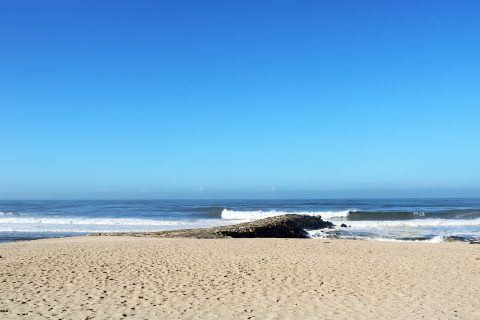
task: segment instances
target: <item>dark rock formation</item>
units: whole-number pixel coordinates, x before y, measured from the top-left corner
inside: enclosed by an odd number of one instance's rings
[[[343,228],[347,228],[347,225],[343,223],[342,223],[340,227]]]
[[[137,233],[126,233],[98,234],[99,235],[124,235],[144,237],[181,238],[197,238],[201,239],[220,238],[308,238],[308,233],[304,230],[313,230],[327,228],[333,227],[333,224],[327,221],[323,221],[320,216],[314,216],[290,214],[286,215],[273,217],[236,225],[215,227],[211,228],[189,229],[169,231]]]
[[[469,238],[468,237],[458,236],[448,236],[444,238],[445,243],[446,242],[466,242],[474,240]]]

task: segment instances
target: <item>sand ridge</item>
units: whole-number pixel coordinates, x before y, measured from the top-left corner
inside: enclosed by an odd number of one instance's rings
[[[480,319],[480,246],[461,243],[436,244],[422,243],[394,243],[366,241],[299,239],[171,239],[124,237],[75,237],[4,244],[0,245],[0,318],[5,319],[386,319]]]

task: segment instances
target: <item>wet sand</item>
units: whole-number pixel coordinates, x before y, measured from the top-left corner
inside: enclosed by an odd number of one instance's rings
[[[183,239],[120,237],[81,237],[0,244],[0,319],[347,319],[480,319],[480,246],[461,243],[397,243],[366,241],[299,239]]]

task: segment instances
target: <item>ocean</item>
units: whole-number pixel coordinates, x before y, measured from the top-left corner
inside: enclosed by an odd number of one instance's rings
[[[308,231],[312,238],[352,238],[391,241],[417,241],[440,242],[453,240],[462,241],[474,241],[480,239],[480,199],[342,199],[320,200],[123,200],[103,200],[19,201],[0,201],[0,242],[80,235],[102,232],[151,231],[206,227],[238,223],[288,213],[319,215],[325,220],[333,222],[337,227],[327,230],[314,230]],[[342,223],[348,227],[341,227]]]

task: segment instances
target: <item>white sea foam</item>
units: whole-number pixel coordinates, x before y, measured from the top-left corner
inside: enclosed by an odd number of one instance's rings
[[[400,227],[437,227],[460,226],[480,226],[480,219],[463,220],[457,219],[415,219],[411,220],[403,220],[371,221],[351,221],[345,222],[350,226],[356,229],[363,228],[377,228]]]
[[[86,233],[91,232],[116,232],[139,231],[154,231],[178,229],[188,228],[209,227],[227,223],[220,220],[205,219],[199,220],[163,220],[145,219],[123,218],[88,218],[38,217],[18,217],[4,216],[0,218],[0,231],[14,232],[12,231],[25,232],[82,232]]]
[[[116,218],[61,218],[43,217],[39,218],[31,217],[0,217],[0,223],[23,224],[48,224],[71,225],[155,225],[159,226],[170,225],[178,225],[185,224],[186,221],[155,220],[151,219]]]
[[[347,221],[348,228],[342,228],[337,224],[335,228],[331,229],[313,230],[307,231],[312,238],[329,238],[331,237],[363,239],[382,241],[418,241],[434,243],[443,243],[448,236],[457,236],[465,238],[480,238],[480,219],[467,220],[453,219],[412,219],[414,220],[400,221]],[[436,235],[429,239],[432,235]]]
[[[238,211],[234,210],[224,209],[221,214],[221,219],[240,220],[256,220],[270,217],[279,216],[287,214],[294,214],[316,216],[320,216],[324,219],[339,218],[343,218],[347,217],[351,210],[339,211],[316,211],[312,212],[308,211],[299,211],[293,212],[270,210],[272,211],[264,211],[260,210],[254,211]]]
[[[436,236],[431,239],[427,240],[425,240],[425,242],[434,243],[441,243],[445,242],[445,237],[443,236]]]
[[[0,211],[0,217],[5,216],[12,216],[16,214],[15,212],[7,211]]]
[[[367,238],[365,239],[371,240],[385,242],[413,242],[432,243],[443,243],[445,240],[444,236],[436,236],[432,238],[425,240],[411,239],[413,240],[403,239],[399,239],[383,237],[377,237]]]
[[[443,243],[445,240],[445,236],[436,236],[430,239],[421,240],[412,235],[410,240],[407,236],[403,238],[394,238],[386,236],[363,236],[352,233],[348,235],[341,235],[341,239],[357,239],[374,241],[387,242],[415,242],[438,243]],[[327,231],[323,230],[313,230],[307,231],[310,237],[310,238],[323,239],[329,239],[332,235],[332,233],[339,235],[338,230],[331,230]],[[335,238],[335,234],[333,237]]]

